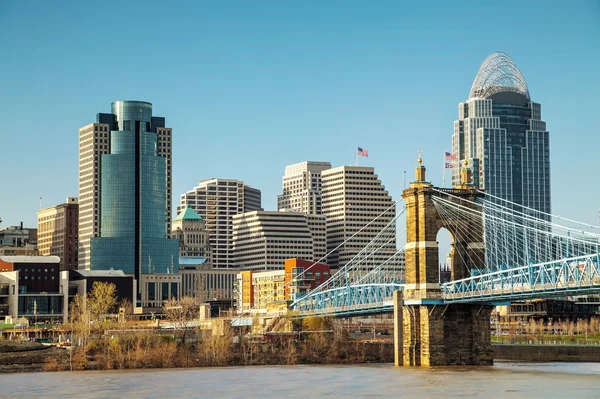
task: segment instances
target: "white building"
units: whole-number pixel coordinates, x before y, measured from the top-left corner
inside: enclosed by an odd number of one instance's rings
[[[384,227],[393,220],[396,214],[394,202],[372,167],[354,166],[342,166],[325,170],[321,173],[322,179],[322,213],[327,219],[327,252],[333,251],[326,262],[331,268],[339,268],[344,266],[380,233]],[[375,264],[384,262],[396,253],[396,240],[394,238],[384,244],[375,257],[371,261]],[[342,243],[371,222],[371,224],[343,245]],[[373,223],[372,221],[384,212],[386,213]],[[341,244],[340,248],[334,249]]]
[[[181,195],[180,204],[177,209],[178,214],[188,205],[204,219],[209,236],[212,253],[212,265],[216,268],[229,268],[234,266],[233,261],[232,243],[233,237],[233,216],[242,213],[261,209],[261,191],[251,187],[238,180],[214,178],[201,181],[197,187]]]
[[[282,194],[278,196],[278,210],[291,211],[314,214],[321,214],[321,171],[332,168],[330,162],[322,162],[306,161],[295,164],[286,166],[284,175],[282,179]]]
[[[280,269],[284,267],[285,259],[294,258],[316,261],[320,260],[325,256],[327,238],[326,227],[326,218],[322,215],[308,215],[297,212],[254,211],[238,215],[233,217],[233,246],[235,265],[246,270],[259,270]]]

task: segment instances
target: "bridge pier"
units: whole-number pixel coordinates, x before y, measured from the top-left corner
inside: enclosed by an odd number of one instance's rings
[[[403,353],[403,363],[395,363],[407,366],[483,365],[493,365],[493,352],[490,339],[490,317],[493,306],[471,305],[403,305],[402,309],[403,317],[402,333],[403,341],[401,346]],[[394,349],[398,350],[400,346],[396,345]]]
[[[444,305],[440,284],[437,233],[442,228],[446,228],[452,236],[453,249],[450,255],[452,280],[466,278],[475,269],[485,268],[485,251],[482,220],[470,219],[464,221],[440,217],[433,198],[438,197],[464,208],[476,207],[476,200],[485,196],[470,183],[470,171],[467,167],[461,168],[461,184],[453,189],[437,189],[425,179],[425,169],[419,157],[415,180],[402,194],[406,207],[406,227],[407,243],[405,247],[405,285],[402,304],[395,303],[395,307],[402,308],[402,317],[395,318],[402,321],[402,345],[396,343],[396,350],[402,350],[403,364],[409,366],[482,365],[493,364],[492,349],[490,339],[490,318],[492,307],[473,304]]]
[[[404,329],[403,324],[403,292],[399,290],[395,291],[393,295],[394,309],[394,352],[395,366],[401,366],[404,364],[403,343],[403,333]]]

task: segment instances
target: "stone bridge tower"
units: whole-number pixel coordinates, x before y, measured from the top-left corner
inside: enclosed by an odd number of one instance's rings
[[[402,194],[406,207],[406,229],[407,243],[405,248],[406,266],[406,285],[403,293],[402,326],[402,360],[397,362],[409,366],[468,365],[487,365],[493,362],[490,338],[490,317],[492,306],[477,304],[444,304],[439,279],[439,262],[437,234],[441,228],[446,228],[451,234],[453,241],[451,253],[452,262],[451,269],[452,281],[470,277],[471,270],[485,267],[485,253],[482,220],[453,219],[440,217],[434,201],[435,197],[443,198],[465,208],[476,208],[475,200],[486,196],[470,183],[472,174],[466,163],[461,170],[461,185],[450,189],[440,189],[425,180],[425,168],[420,157],[416,169],[416,179]]]

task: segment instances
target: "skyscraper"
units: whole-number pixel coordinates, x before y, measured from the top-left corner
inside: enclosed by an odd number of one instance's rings
[[[486,191],[490,194],[539,211],[550,213],[551,208],[550,187],[549,133],[546,129],[546,123],[541,120],[541,105],[532,101],[528,88],[521,72],[506,53],[496,52],[487,57],[481,66],[473,83],[468,100],[459,104],[459,119],[454,122],[454,133],[452,139],[452,148],[456,158],[453,167],[453,185],[460,183],[459,168],[463,160],[467,160],[473,172],[473,183]]]
[[[112,113],[97,115],[97,122],[80,129],[80,229],[80,249],[86,256],[80,267],[98,270],[118,269],[133,275],[140,285],[142,274],[167,273],[178,266],[178,241],[166,238],[170,223],[171,161],[171,129],[165,127],[165,118],[152,116],[152,104],[138,101],[117,101],[112,104]]]
[[[278,196],[278,210],[290,211],[314,214],[321,214],[321,171],[332,168],[330,162],[322,162],[306,161],[295,164],[286,166],[284,175],[282,179],[282,194]]]
[[[327,252],[331,252],[327,259],[327,264],[334,268],[339,268],[344,266],[380,233],[394,218],[396,214],[394,202],[372,167],[352,166],[342,166],[322,171],[322,213],[327,219]],[[394,238],[384,244],[372,258],[374,264],[381,264],[397,253],[395,235],[393,233]],[[358,233],[361,229],[371,222],[373,223]],[[374,221],[380,214],[384,214],[380,218]],[[389,265],[393,267],[402,265]]]
[[[140,122],[140,131],[147,133],[153,133],[156,137],[155,147],[157,156],[166,159],[164,178],[165,184],[164,229],[168,237],[171,231],[172,185],[172,129],[165,126],[165,118],[152,116],[152,104],[146,102],[128,101],[119,101],[112,104],[112,114],[101,113],[97,114],[96,122],[80,128],[79,135],[79,269],[90,269],[90,238],[100,236],[102,208],[102,191],[101,186],[102,162],[102,156],[116,152],[123,152],[117,148],[111,149],[112,131],[130,131],[135,128],[135,119],[120,120],[116,118],[129,118],[129,113],[133,109],[137,110],[141,117],[143,113],[144,120]],[[154,135],[146,135],[150,140],[154,140]]]
[[[279,270],[284,268],[285,259],[296,258],[315,262],[321,260],[326,254],[326,219],[324,215],[305,214],[297,212],[254,211],[233,216],[233,249],[235,265],[245,269],[260,270]]]
[[[232,247],[233,231],[233,216],[245,212],[261,210],[261,194],[259,190],[246,185],[241,181],[230,179],[213,178],[202,181],[191,190],[181,195],[177,212],[180,213],[188,205],[204,219],[209,236],[212,254],[211,260],[213,267],[218,268],[234,267],[234,260]]]

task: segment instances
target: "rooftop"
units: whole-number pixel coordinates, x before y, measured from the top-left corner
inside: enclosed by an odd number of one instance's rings
[[[56,263],[60,263],[60,258],[57,256],[0,256],[0,261],[11,263],[51,263],[55,264]]]
[[[529,102],[531,100],[528,88],[524,78],[520,71],[513,61],[506,53],[500,52],[494,52],[487,57],[482,64],[474,81],[470,92],[469,99],[478,98],[490,98],[492,95],[503,92],[513,92],[523,95]]]
[[[175,219],[173,219],[173,222],[182,220],[187,221],[200,221],[204,219],[199,215],[188,205],[186,205],[184,209],[179,213]]]

